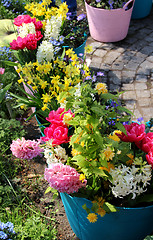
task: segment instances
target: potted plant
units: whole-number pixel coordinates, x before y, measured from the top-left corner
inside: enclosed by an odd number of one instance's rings
[[[107,1],[99,0],[86,0],[85,3],[86,10],[90,33],[93,38],[98,41],[103,42],[114,42],[122,40],[127,36],[128,31],[132,12],[134,3],[134,0],[125,0],[127,1],[121,0],[105,0]]]
[[[64,37],[64,43],[63,45],[67,48],[73,48],[73,49],[78,56],[80,57],[84,55],[84,51],[86,43],[87,37],[89,34],[88,22],[87,19],[86,14],[80,14],[72,19],[69,17],[66,18],[62,27],[62,29],[61,33]]]
[[[147,17],[150,13],[152,8],[152,0],[135,0],[135,1],[132,14],[132,19],[139,19]]]
[[[153,202],[152,186],[153,182],[152,174],[153,158],[153,133],[150,129],[153,124],[152,119],[147,125],[142,123],[131,121],[131,113],[125,108],[120,105],[118,100],[119,94],[112,94],[108,92],[106,84],[99,82],[95,82],[95,76],[92,76],[92,86],[87,79],[80,87],[74,87],[67,93],[60,93],[59,101],[66,99],[65,107],[60,107],[55,111],[51,111],[46,119],[51,124],[44,131],[45,136],[40,139],[45,143],[40,147],[43,147],[48,166],[45,170],[44,175],[50,186],[47,192],[53,188],[60,192],[68,219],[75,234],[82,240],[93,240],[96,235],[96,240],[105,239],[124,239],[129,240],[142,239],[153,230],[152,222],[153,210],[152,202]],[[14,141],[11,148],[15,149],[14,153],[17,158],[20,151],[24,151],[21,145]]]

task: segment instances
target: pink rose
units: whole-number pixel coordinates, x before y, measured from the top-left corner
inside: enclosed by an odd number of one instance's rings
[[[153,170],[153,147],[152,150],[146,155],[146,159],[149,165],[150,164],[152,167]]]
[[[150,152],[151,150],[152,147],[153,149],[153,132],[148,132],[150,133],[147,133],[143,139],[139,142],[136,143],[137,147],[139,148],[146,153]]]
[[[121,134],[117,134],[116,132],[116,134],[122,141],[127,142],[137,142],[142,140],[145,136],[146,135],[145,130],[145,126],[144,124],[140,124],[140,125],[137,123],[132,123],[129,125],[124,125],[125,129],[126,129],[127,135],[126,135],[122,132]]]
[[[23,22],[24,23],[29,23],[33,22],[33,19],[28,15],[20,15],[16,18],[15,18],[13,23],[17,26],[21,26]]]
[[[40,138],[45,142],[51,140],[51,139],[53,140],[52,144],[53,146],[62,144],[63,143],[68,143],[70,139],[69,140],[68,133],[68,128],[65,126],[60,126],[55,124],[51,124],[50,126],[44,129],[44,131],[45,137]]]
[[[5,68],[0,68],[0,74],[4,74],[5,70]]]
[[[29,50],[35,50],[37,47],[37,41],[35,35],[36,34],[28,34],[26,38],[26,48]]]

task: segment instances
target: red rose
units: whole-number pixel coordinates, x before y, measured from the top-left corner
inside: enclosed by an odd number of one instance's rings
[[[150,164],[152,167],[153,169],[153,147],[152,150],[146,155],[146,159],[149,165]]]
[[[45,137],[40,138],[45,142],[51,140],[51,139],[53,140],[52,144],[53,146],[62,144],[63,143],[68,143],[69,141],[68,132],[68,128],[65,126],[59,126],[55,124],[51,124],[50,126],[44,129],[44,131]]]
[[[137,147],[139,148],[146,153],[150,152],[151,150],[152,147],[153,149],[153,132],[148,132],[150,133],[147,133],[143,139],[139,142],[136,143]]]
[[[116,134],[122,141],[127,142],[137,142],[142,140],[145,136],[146,135],[145,130],[145,126],[144,124],[140,124],[140,125],[137,123],[132,123],[129,125],[124,125],[125,129],[126,129],[127,135],[126,135],[122,132],[121,134],[117,134],[116,132]]]

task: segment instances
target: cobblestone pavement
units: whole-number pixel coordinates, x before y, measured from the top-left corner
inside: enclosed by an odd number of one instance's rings
[[[92,53],[86,57],[91,61],[89,66],[95,70],[104,72],[103,82],[107,83],[108,87],[111,91],[121,90],[126,91],[120,96],[125,102],[127,108],[131,110],[134,114],[134,120],[139,117],[143,117],[146,122],[153,116],[153,7],[151,13],[147,18],[136,20],[131,20],[129,29],[127,37],[123,40],[119,42],[113,43],[104,43],[96,41],[90,36],[87,40],[87,44],[92,45],[93,49]]]

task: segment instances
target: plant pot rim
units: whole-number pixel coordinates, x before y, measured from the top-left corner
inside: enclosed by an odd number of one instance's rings
[[[139,209],[143,210],[141,209],[153,208],[153,203],[152,205],[139,207],[130,207],[132,208],[128,207],[118,207],[114,206],[118,209],[121,210],[141,210]],[[74,197],[66,193],[59,193],[62,194],[66,195],[72,199],[76,198],[74,199],[80,198],[78,199],[83,199],[88,202],[91,203],[91,201],[90,200],[85,198],[77,197],[74,196]]]
[[[109,9],[99,8],[92,6],[86,2],[86,0],[84,0],[85,2],[85,4],[86,4],[90,7],[95,9],[99,11],[103,11],[112,12],[124,10],[125,12],[124,8],[125,7],[113,9]],[[127,10],[126,11],[126,12],[130,10],[131,8]],[[135,0],[132,1],[134,2]]]

